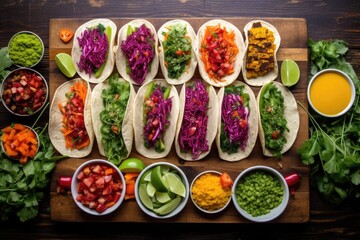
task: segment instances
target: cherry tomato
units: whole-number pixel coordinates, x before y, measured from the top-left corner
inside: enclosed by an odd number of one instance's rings
[[[230,188],[232,186],[233,182],[233,181],[228,173],[224,172],[223,172],[220,177],[220,182],[222,187],[225,188]]]
[[[59,33],[60,39],[65,43],[69,42],[72,38],[74,34],[74,32],[68,29],[64,28],[60,30]]]

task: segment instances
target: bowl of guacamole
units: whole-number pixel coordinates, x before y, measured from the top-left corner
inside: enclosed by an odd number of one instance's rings
[[[8,50],[9,56],[13,64],[19,67],[26,67],[30,68],[33,67],[39,63],[43,57],[44,53],[44,46],[43,42],[39,36],[33,32],[29,31],[22,31],[15,34],[10,40],[8,44]]]

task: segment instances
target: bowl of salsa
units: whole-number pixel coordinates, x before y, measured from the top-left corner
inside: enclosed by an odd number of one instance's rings
[[[322,116],[332,118],[341,116],[347,112],[351,107],[355,99],[355,88],[354,84],[351,79],[347,74],[342,71],[335,69],[330,68],[321,71],[314,75],[311,79],[308,85],[307,92],[308,101],[313,110]]]

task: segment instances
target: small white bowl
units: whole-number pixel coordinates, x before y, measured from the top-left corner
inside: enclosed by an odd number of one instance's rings
[[[11,113],[18,116],[25,116],[23,117],[31,116],[37,113],[45,106],[48,99],[49,93],[49,89],[48,84],[46,80],[40,73],[33,69],[29,68],[22,67],[14,70],[9,73],[4,79],[0,89],[1,100],[5,108]],[[26,101],[24,97],[23,99],[24,94],[18,90],[14,90],[17,92],[13,92],[13,86],[14,82],[21,84],[19,80],[14,81],[20,76],[28,76],[26,75],[36,76],[41,79],[43,86],[39,87],[37,84],[37,88],[29,85],[31,84],[26,84],[26,87],[21,86],[17,88],[22,89],[24,93],[26,88],[28,88],[30,97]],[[35,109],[34,99],[40,90],[44,91],[41,97],[42,101],[41,106],[37,106]],[[31,112],[27,111],[23,106],[24,102],[30,105],[33,104],[34,107]],[[15,101],[16,97],[21,97],[19,101]],[[29,90],[29,89],[36,88],[36,91]],[[16,106],[14,111],[11,107]],[[5,101],[4,96],[7,96]],[[28,79],[27,81],[32,81]]]
[[[42,40],[38,35],[33,32],[29,31],[21,31],[13,35],[8,44],[9,57],[13,64],[19,67],[27,67],[31,68],[37,65],[42,59],[44,55],[45,50],[44,45]],[[39,43],[41,47],[41,52],[38,56],[37,61],[32,64],[22,64],[13,59],[12,54],[12,48],[15,48],[14,51],[20,51],[23,55],[21,59],[26,61],[29,55],[27,52],[28,51],[34,46],[29,43],[28,41],[22,40],[20,45],[13,45],[12,41],[16,38],[17,38],[21,35],[32,35],[36,37],[35,39],[38,39]],[[37,48],[32,50],[37,51]]]
[[[280,216],[283,212],[287,206],[289,198],[289,190],[286,182],[284,177],[276,170],[270,167],[266,166],[255,166],[248,168],[239,174],[235,180],[232,189],[232,199],[235,207],[240,214],[247,219],[254,222],[268,222],[273,220]],[[236,189],[239,183],[247,174],[252,173],[258,171],[260,171],[272,174],[274,176],[278,179],[282,188],[284,192],[283,196],[282,201],[278,206],[274,208],[267,214],[255,217],[248,213],[243,209],[240,206],[237,201]]]
[[[99,216],[106,215],[111,213],[118,209],[124,199],[126,190],[126,183],[123,175],[121,171],[112,163],[106,160],[100,159],[94,159],[85,162],[78,167],[73,175],[71,185],[71,190],[72,196],[75,202],[80,209],[87,213],[92,215]],[[96,164],[103,165],[113,168],[119,176],[120,180],[122,183],[122,188],[120,191],[120,197],[116,203],[112,206],[108,208],[104,211],[100,213],[98,212],[94,209],[84,205],[79,201],[76,200],[78,196],[78,193],[79,181],[77,177],[82,170],[86,167],[90,165],[98,165]]]
[[[339,117],[346,113],[352,106],[354,102],[356,93],[356,90],[354,84],[351,79],[347,74],[337,69],[328,68],[330,69],[325,69],[321,71],[320,71],[312,77],[308,85],[307,90],[307,98],[310,105],[315,112],[324,117],[332,118]],[[339,74],[345,78],[349,84],[351,89],[351,96],[350,100],[348,104],[343,110],[336,114],[327,114],[322,112],[315,107],[312,101],[311,96],[311,88],[315,81],[317,80],[319,76],[323,74],[327,74],[328,73],[335,73]],[[327,91],[325,95],[332,96],[338,91],[337,85],[333,87],[334,93]],[[336,99],[333,100],[336,101]]]
[[[226,203],[221,207],[214,210],[208,210],[203,208],[197,204],[193,196],[192,190],[195,183],[200,177],[206,174],[211,174],[219,176],[219,186],[221,189],[220,180],[221,173],[217,171],[212,170],[208,170],[198,174],[193,180],[190,187],[190,192],[191,199],[195,206],[201,211],[205,213],[212,214],[218,213],[222,211],[228,206],[231,201],[231,193]],[[215,187],[217,186],[212,186]],[[202,193],[205,194],[207,193]]]
[[[184,172],[177,166],[171,163],[165,162],[157,162],[147,166],[140,174],[137,178],[135,186],[135,195],[136,201],[141,210],[146,214],[154,218],[161,219],[165,219],[173,217],[181,212],[187,204],[189,196],[189,183],[187,178]],[[148,170],[150,170],[160,165],[161,166],[169,167],[171,171],[176,172],[180,177],[185,187],[185,197],[182,197],[182,198],[179,204],[174,210],[167,214],[163,215],[159,215],[153,211],[147,208],[142,202],[140,198],[139,193],[140,184],[144,181],[143,179],[148,172]]]

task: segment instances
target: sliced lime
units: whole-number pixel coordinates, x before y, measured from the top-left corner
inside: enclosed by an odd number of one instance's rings
[[[58,67],[63,74],[67,77],[71,78],[72,77],[76,74],[76,72],[72,58],[69,54],[65,53],[58,53],[55,57],[55,62]]]
[[[163,192],[167,192],[168,190],[166,186],[163,181],[162,176],[161,166],[159,165],[155,167],[154,168],[151,173],[151,182],[153,186],[154,186],[157,191]]]
[[[182,198],[180,197],[176,197],[176,198],[172,200],[160,207],[152,210],[159,215],[165,215],[170,213],[175,210],[180,203]]]
[[[151,199],[147,194],[146,189],[146,184],[140,184],[139,189],[139,197],[141,201],[145,207],[151,210],[153,210],[153,203]]]
[[[175,174],[171,172],[167,172],[163,177],[164,182],[166,182],[166,184],[171,192],[176,194],[182,197],[185,197],[186,193],[186,189],[184,184],[179,177]]]
[[[148,182],[152,181],[151,180],[151,174],[152,170],[151,169],[147,170],[144,174],[143,173],[140,180],[140,184],[141,182],[142,184]]]
[[[172,200],[169,195],[169,193],[165,192],[156,192],[155,194],[156,200],[160,203],[166,203]]]
[[[152,184],[150,183],[152,182],[148,182],[146,188],[147,195],[150,197],[153,197],[156,191],[156,190]]]
[[[282,62],[281,67],[281,80],[284,86],[290,87],[296,84],[298,81],[300,77],[300,70],[298,65],[294,60],[288,59],[286,59]]]

